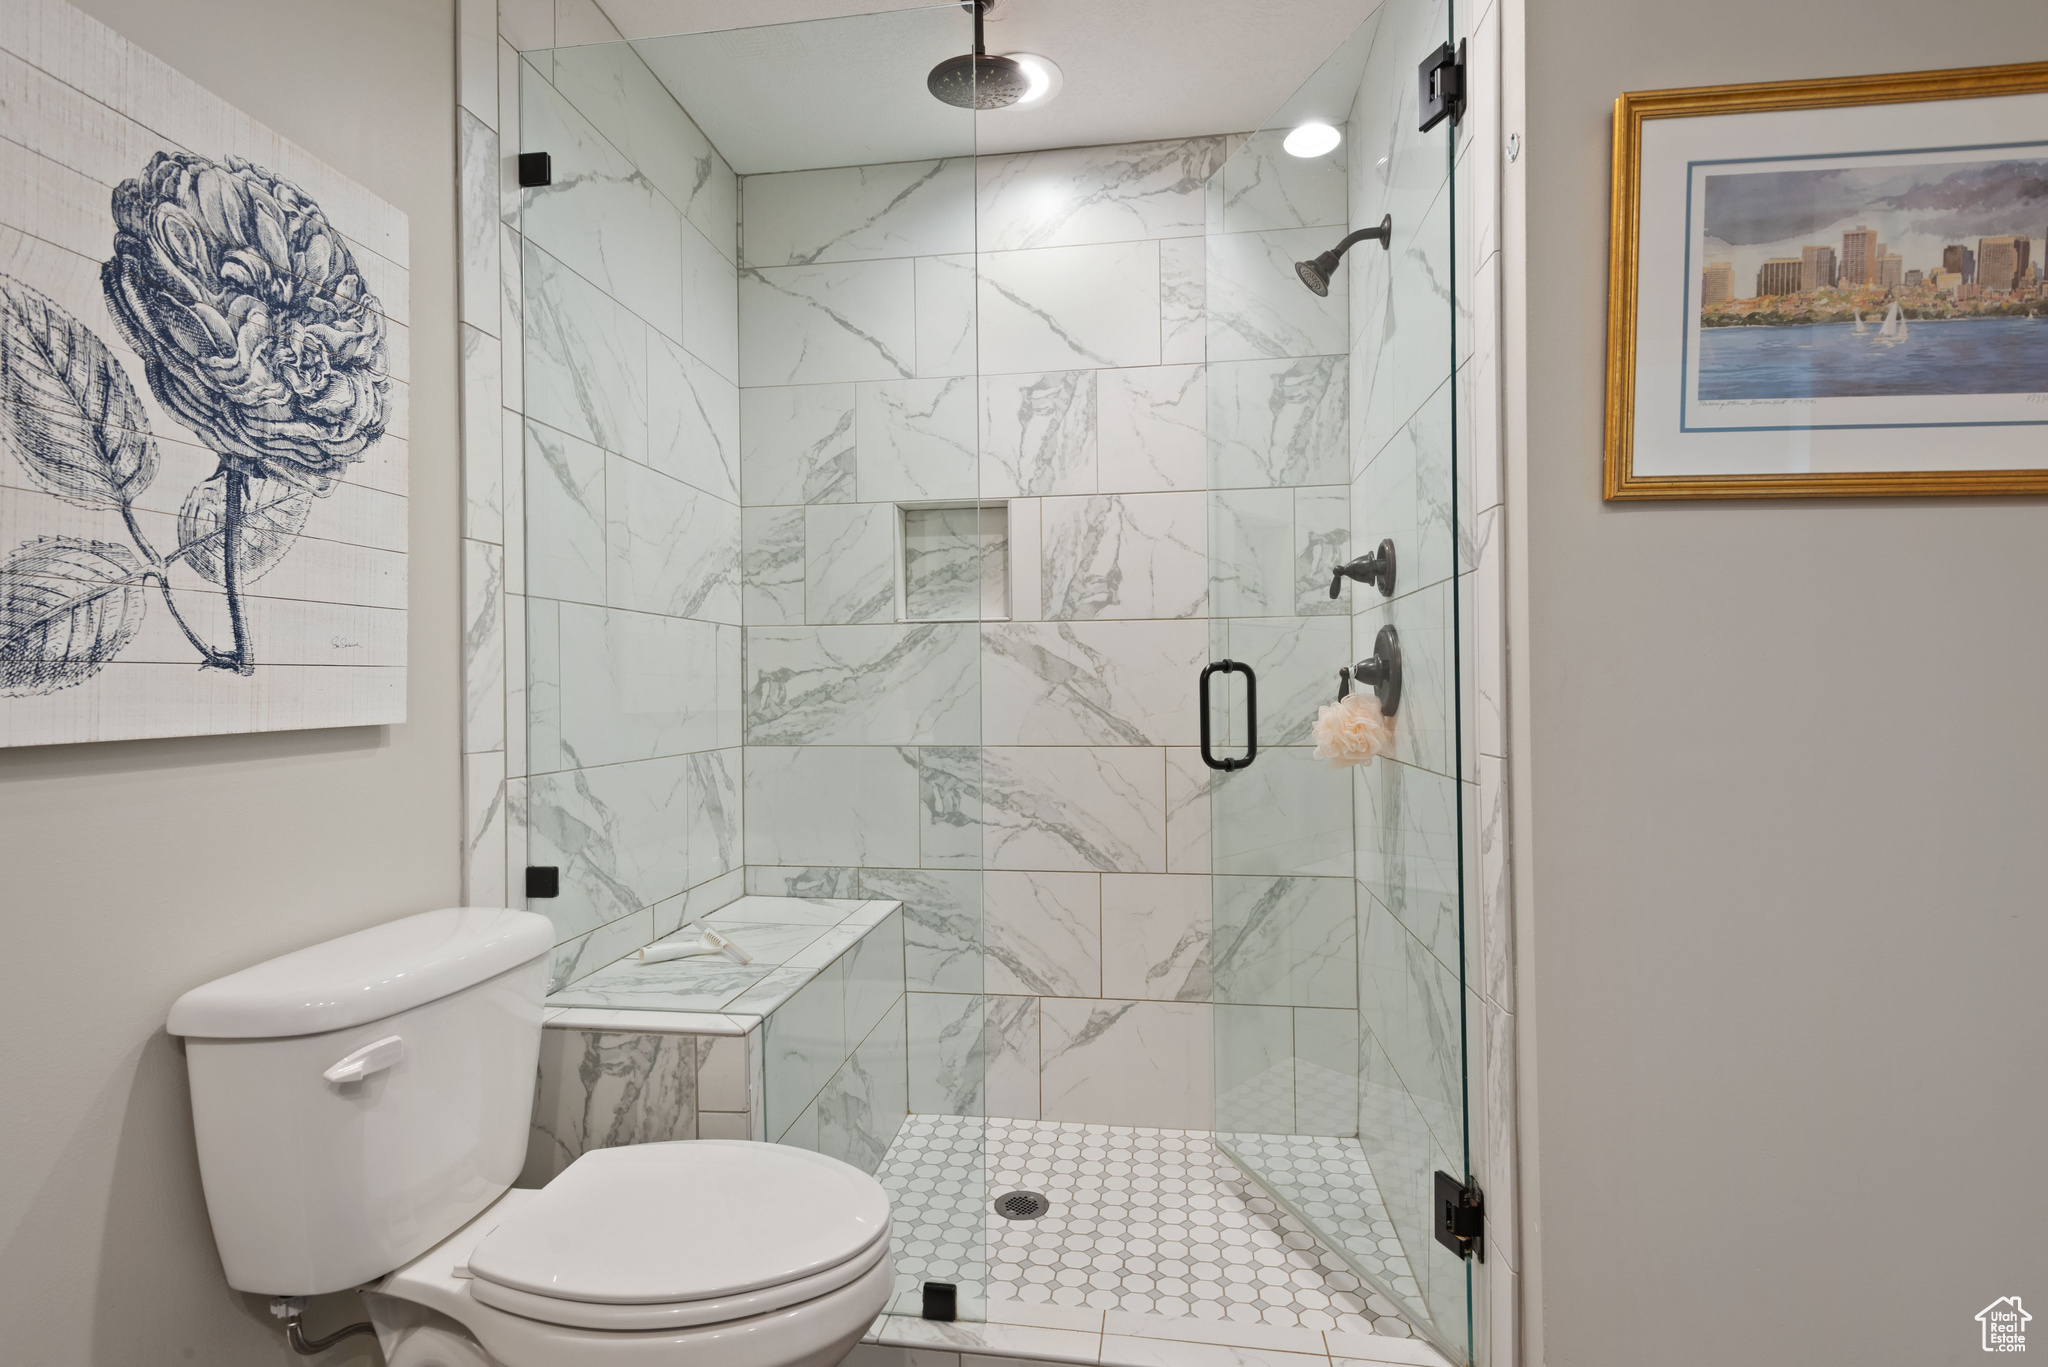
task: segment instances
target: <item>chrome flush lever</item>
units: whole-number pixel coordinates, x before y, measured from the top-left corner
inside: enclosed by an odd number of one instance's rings
[[[403,1062],[406,1056],[406,1045],[402,1036],[392,1035],[379,1039],[352,1052],[325,1070],[322,1075],[324,1080],[336,1086],[361,1082],[371,1076],[388,1070]]]
[[[1383,539],[1375,553],[1359,557],[1348,564],[1339,566],[1333,572],[1329,597],[1335,600],[1340,594],[1343,580],[1347,577],[1356,581],[1376,586],[1384,597],[1391,597],[1394,591],[1396,567],[1394,543],[1389,539]]]

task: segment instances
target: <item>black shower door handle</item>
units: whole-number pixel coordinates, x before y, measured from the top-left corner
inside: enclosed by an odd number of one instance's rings
[[[1200,738],[1201,756],[1207,766],[1215,770],[1232,771],[1248,768],[1257,756],[1256,719],[1257,715],[1256,674],[1250,665],[1240,662],[1223,660],[1209,663],[1201,671],[1199,683]],[[1243,674],[1247,681],[1247,731],[1246,754],[1241,758],[1216,759],[1211,748],[1210,683],[1212,675],[1219,672]]]

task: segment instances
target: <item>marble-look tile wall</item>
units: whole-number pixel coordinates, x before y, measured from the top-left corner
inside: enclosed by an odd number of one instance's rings
[[[1233,820],[1212,887],[1207,771],[1199,765],[1193,683],[1216,638],[1270,677],[1266,743],[1305,752],[1315,681],[1349,647],[1345,617],[1325,596],[1330,558],[1346,545],[1345,299],[1316,300],[1295,283],[1289,254],[1342,228],[1345,175],[1341,159],[1306,164],[1255,145],[1219,174],[1240,139],[1210,138],[743,177],[740,475],[746,539],[745,809],[749,891],[900,897],[912,922],[911,1108],[1190,1128],[1212,1123],[1212,1004],[1245,1003],[1351,1019],[1356,1009],[1347,802],[1301,768],[1218,792]],[[982,500],[1006,505],[1007,588],[999,621],[903,622],[895,586],[899,504]],[[1336,956],[1344,969],[1298,986],[1286,968],[1302,952]],[[1344,913],[1295,930],[1277,908],[1334,908]],[[1211,950],[1212,892],[1228,911],[1219,955]],[[1227,320],[1220,349],[1204,298]]]
[[[561,896],[531,904],[556,923],[555,985],[580,977],[741,894],[741,630],[736,176],[629,45],[603,42],[518,55],[505,42],[496,82],[503,155],[483,164],[493,192],[472,196],[490,210],[502,289],[503,430],[494,436],[501,490],[512,494],[504,519],[511,724],[505,735],[507,838],[492,893],[519,905],[526,864],[559,867]],[[521,148],[551,155],[552,185],[520,190],[509,162]]]
[[[1373,168],[1351,184],[1351,224],[1364,227],[1391,213],[1395,226],[1392,251],[1351,254],[1351,534],[1362,547],[1391,536],[1401,551],[1395,597],[1352,591],[1352,649],[1363,655],[1384,623],[1398,628],[1408,675],[1394,753],[1352,777],[1359,911],[1359,996],[1363,1026],[1359,1134],[1412,1260],[1416,1321],[1449,1324],[1445,1341],[1462,1341],[1467,1267],[1428,1237],[1433,1171],[1470,1172],[1487,1194],[1489,1251],[1485,1264],[1472,1264],[1476,1362],[1514,1362],[1513,1267],[1514,1196],[1511,957],[1505,899],[1503,682],[1497,274],[1500,38],[1492,0],[1405,0],[1384,7],[1347,133],[1356,165]],[[1405,73],[1454,26],[1467,39],[1469,108],[1458,123],[1420,134]]]
[[[464,897],[471,905],[499,905],[507,899],[508,831],[516,787],[508,777],[523,761],[523,747],[513,740],[520,713],[517,683],[524,669],[506,653],[516,631],[508,612],[512,563],[507,551],[518,539],[507,527],[520,516],[505,477],[518,466],[508,455],[507,433],[517,428],[518,378],[517,308],[505,309],[505,240],[509,233],[501,221],[500,148],[516,145],[516,131],[507,130],[499,92],[500,41],[494,0],[459,0],[457,107],[454,111],[458,153],[459,294],[463,514],[461,530],[464,712],[462,735]]]
[[[1328,597],[1331,570],[1351,555],[1348,439],[1355,396],[1348,366],[1350,302],[1342,291],[1321,299],[1301,286],[1291,264],[1325,249],[1345,233],[1352,148],[1307,160],[1284,154],[1281,128],[1244,138],[1208,187],[1204,325],[1208,358],[1210,652],[1254,666],[1258,681],[1258,760],[1246,771],[1214,775],[1195,762],[1181,770],[1192,810],[1206,812],[1208,846],[1192,853],[1211,865],[1217,1129],[1348,1136],[1356,1133],[1359,951],[1349,783],[1313,760],[1311,731],[1318,707],[1329,701],[1336,669],[1353,657],[1345,603]],[[1248,703],[1233,675],[1213,722],[1228,747],[1243,746]]]
[[[580,1025],[552,1025],[544,1030],[536,1101],[521,1187],[541,1187],[587,1151],[626,1144],[693,1139],[761,1139],[763,1134],[756,1114],[762,1041],[760,1027],[744,1035],[707,1035],[658,1029],[659,1013],[610,1013],[623,1017],[639,1014],[642,1025],[604,1029]]]
[[[1366,655],[1383,624],[1399,630],[1405,677],[1394,750],[1350,778],[1356,831],[1361,1021],[1360,1138],[1408,1257],[1413,1280],[1385,1288],[1417,1325],[1440,1325],[1446,1341],[1463,1338],[1465,1267],[1430,1236],[1433,1172],[1464,1172],[1461,1054],[1458,703],[1455,648],[1461,608],[1454,478],[1455,414],[1451,149],[1454,125],[1418,132],[1411,89],[1394,78],[1443,40],[1447,0],[1405,0],[1385,7],[1346,133],[1359,164],[1373,168],[1351,186],[1351,222],[1362,227],[1390,214],[1395,229],[1389,251],[1353,251],[1346,264],[1352,307],[1351,519],[1353,536],[1368,546],[1390,537],[1398,548],[1398,579],[1392,599],[1362,588],[1348,590],[1353,649]]]

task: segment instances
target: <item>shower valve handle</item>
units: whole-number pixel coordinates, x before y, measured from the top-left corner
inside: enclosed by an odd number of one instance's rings
[[[1394,591],[1396,568],[1394,543],[1389,539],[1383,539],[1375,553],[1359,557],[1348,564],[1339,566],[1334,570],[1329,595],[1333,600],[1340,595],[1343,579],[1348,578],[1377,587],[1384,597],[1391,597]]]
[[[1355,684],[1373,691],[1385,716],[1394,716],[1400,706],[1403,679],[1402,658],[1397,629],[1390,624],[1381,627],[1376,636],[1373,655],[1339,670],[1338,702],[1342,702]]]

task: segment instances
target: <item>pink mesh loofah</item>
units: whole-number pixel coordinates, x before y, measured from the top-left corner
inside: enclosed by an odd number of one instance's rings
[[[1315,758],[1328,761],[1334,769],[1369,763],[1375,756],[1390,751],[1394,740],[1394,721],[1382,713],[1376,697],[1366,692],[1354,692],[1334,704],[1321,707],[1314,729]]]

